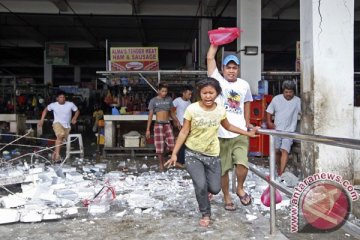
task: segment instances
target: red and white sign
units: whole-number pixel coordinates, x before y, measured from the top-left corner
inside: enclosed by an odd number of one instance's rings
[[[110,63],[110,70],[113,71],[154,71],[159,70],[158,51],[158,47],[132,47],[130,48],[111,48],[110,51],[111,60]]]

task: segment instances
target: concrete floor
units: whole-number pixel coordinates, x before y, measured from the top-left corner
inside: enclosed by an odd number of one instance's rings
[[[263,215],[259,210],[256,214],[257,219],[251,221],[246,218],[247,208],[242,206],[237,202],[238,209],[234,212],[224,211],[221,194],[212,201],[213,221],[209,228],[203,228],[198,226],[199,215],[195,209],[186,209],[176,206],[174,206],[157,216],[146,214],[139,215],[133,214],[128,214],[121,218],[115,215],[127,209],[121,205],[112,205],[109,212],[95,217],[88,214],[85,208],[79,208],[79,215],[75,218],[53,221],[37,223],[20,223],[4,225],[0,225],[0,239],[5,240],[9,239],[26,240],[35,239],[39,240],[66,239],[82,240],[113,239],[215,239],[296,239],[294,240],[307,239],[325,240],[334,239],[357,239],[341,230],[330,233],[307,234],[293,233],[290,232],[290,224],[289,209],[283,209],[277,212],[277,228],[279,229],[275,235],[270,235],[269,223],[269,219]],[[88,156],[94,157],[95,150],[94,146],[89,146],[93,139],[85,138],[87,143],[85,151]],[[154,160],[154,164],[158,163]]]

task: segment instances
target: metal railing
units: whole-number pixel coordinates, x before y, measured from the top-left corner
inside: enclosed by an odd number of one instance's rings
[[[309,142],[325,144],[340,147],[349,148],[353,149],[360,150],[360,140],[354,139],[331,137],[319,135],[301,134],[301,133],[278,131],[276,130],[262,129],[257,130],[260,134],[264,134],[269,135],[270,139],[270,157],[269,161],[270,165],[270,179],[268,180],[266,175],[262,173],[252,164],[250,164],[250,170],[270,184],[270,234],[275,234],[276,230],[276,212],[275,193],[275,189],[279,190],[286,194],[287,196],[292,197],[293,193],[293,190],[282,185],[274,181],[275,179],[275,149],[274,136],[283,137],[294,139],[302,141]],[[356,238],[360,238],[360,227],[348,221],[346,221],[342,228],[345,231],[351,234]],[[233,182],[234,187],[235,182]]]

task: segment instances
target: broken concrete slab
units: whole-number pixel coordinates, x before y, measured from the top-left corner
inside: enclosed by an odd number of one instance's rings
[[[0,224],[5,224],[17,222],[20,220],[20,214],[18,210],[14,209],[0,209]]]
[[[2,197],[0,200],[1,205],[5,208],[13,208],[25,205],[26,204],[26,200],[23,195],[24,194],[13,194],[15,195],[10,195]]]
[[[20,218],[20,222],[41,222],[42,220],[43,214],[38,212],[39,211],[33,210],[27,210],[23,209],[25,210],[20,210],[21,214]]]

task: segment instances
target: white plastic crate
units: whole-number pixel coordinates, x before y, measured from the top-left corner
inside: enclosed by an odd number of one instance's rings
[[[124,147],[139,147],[140,145],[140,139],[141,135],[136,131],[131,131],[128,133],[123,135],[124,141]]]
[[[140,137],[134,136],[124,136],[124,147],[139,147],[140,145]]]

